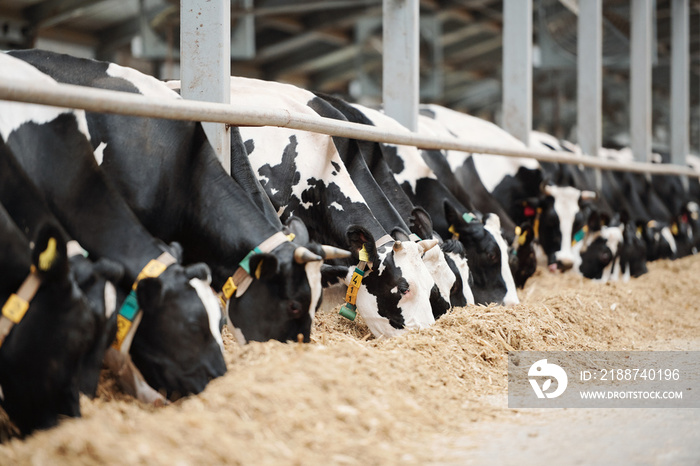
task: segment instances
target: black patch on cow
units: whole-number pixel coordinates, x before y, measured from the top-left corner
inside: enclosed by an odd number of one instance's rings
[[[273,166],[268,164],[259,168],[258,172],[260,176],[274,181],[277,192],[273,193],[268,187],[269,181],[260,181],[263,187],[274,205],[284,205],[292,196],[293,187],[299,183],[301,174],[297,171],[295,158],[298,156],[297,149],[297,141],[296,136],[292,135],[289,139],[289,144],[285,147],[280,164]]]
[[[453,240],[447,240],[440,245],[442,252],[445,253],[445,260],[455,276],[455,280],[450,291],[450,302],[453,307],[462,307],[468,304],[464,291],[465,286],[469,288],[469,283],[465,284],[463,278],[459,269],[453,260],[447,253],[453,253],[465,259],[466,259],[466,252],[463,245],[459,241]]]
[[[341,171],[341,166],[337,163],[333,161],[330,161],[330,162],[334,169],[336,173],[337,173]]]

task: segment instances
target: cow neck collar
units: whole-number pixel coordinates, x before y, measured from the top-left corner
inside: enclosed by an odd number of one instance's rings
[[[239,262],[238,267],[234,274],[227,279],[223,286],[219,296],[221,301],[222,307],[225,309],[228,302],[234,294],[237,298],[243,295],[253,281],[253,276],[250,269],[250,259],[253,255],[270,252],[285,242],[294,240],[295,234],[286,235],[282,232],[277,232],[254,248]],[[261,262],[255,272],[255,278],[260,278],[260,268]]]
[[[355,319],[357,312],[356,304],[357,294],[361,286],[366,267],[369,265],[369,271],[372,272],[372,267],[364,244],[359,253],[359,261],[356,266],[346,292],[345,302],[341,307],[339,311],[340,315],[352,321]],[[377,249],[395,240],[389,235],[383,235],[375,244]]]
[[[150,260],[146,266],[141,270],[133,284],[132,288],[118,312],[117,319],[117,334],[113,343],[112,347],[125,354],[128,354],[132,341],[142,317],[143,312],[138,305],[136,293],[138,282],[144,278],[154,278],[159,276],[171,265],[175,264],[177,261],[169,252],[164,252],[156,259]]]
[[[20,286],[16,293],[11,294],[5,303],[2,308],[2,315],[0,318],[0,347],[5,339],[14,326],[20,323],[29,307],[30,303],[36,294],[42,281],[34,265],[32,265],[28,275]]]

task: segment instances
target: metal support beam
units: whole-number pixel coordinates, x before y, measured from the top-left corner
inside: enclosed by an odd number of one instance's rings
[[[577,53],[578,60],[577,65],[577,114],[578,142],[584,154],[595,156],[599,154],[602,138],[602,0],[588,0],[579,3]],[[602,188],[602,177],[599,169],[596,173],[596,183],[598,188]]]
[[[383,95],[384,109],[387,115],[395,119],[414,133],[417,129],[419,94],[419,0],[383,0]]]
[[[181,60],[181,95],[187,99],[230,104],[230,58],[231,16],[230,0],[212,0],[205,2],[197,0],[181,0],[181,38],[180,42]],[[226,125],[214,123],[202,123],[208,138],[227,172],[231,173],[230,158],[230,130]]]
[[[671,162],[680,165],[685,165],[686,157],[689,152],[689,115],[690,93],[689,81],[690,77],[689,68],[689,46],[690,42],[689,19],[689,9],[688,0],[672,0],[672,36],[671,59],[671,101],[670,124],[671,148]]]
[[[528,146],[532,125],[532,0],[504,0],[503,9],[504,23],[503,38],[503,128]]]
[[[631,13],[631,55],[630,78],[631,85],[630,108],[630,120],[631,146],[635,160],[646,162],[651,161],[651,98],[652,80],[651,67],[652,63],[653,5],[653,0],[636,0],[630,3]]]

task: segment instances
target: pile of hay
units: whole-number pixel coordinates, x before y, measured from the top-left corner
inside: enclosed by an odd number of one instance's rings
[[[228,374],[212,382],[203,393],[159,409],[145,406],[118,392],[109,378],[103,378],[97,400],[81,399],[83,418],[65,420],[55,429],[38,433],[25,440],[13,439],[0,446],[0,464],[209,464],[213,463],[284,464],[328,463],[349,464],[412,462],[420,463],[436,459],[435,445],[459,433],[465,424],[508,414],[506,410],[490,404],[488,395],[504,395],[507,384],[506,367],[508,350],[574,350],[645,349],[656,339],[696,339],[700,337],[700,312],[695,305],[700,295],[696,284],[700,271],[700,256],[675,261],[650,264],[650,273],[629,283],[600,284],[571,275],[553,275],[540,270],[520,293],[522,304],[510,308],[476,306],[457,309],[426,330],[410,332],[394,339],[373,339],[362,321],[350,322],[333,312],[319,313],[310,344],[253,343],[241,348],[226,334]]]

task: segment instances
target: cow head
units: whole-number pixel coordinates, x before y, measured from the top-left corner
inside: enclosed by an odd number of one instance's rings
[[[417,242],[388,240],[385,244],[376,245],[374,236],[364,227],[353,225],[347,229],[347,238],[354,260],[359,262],[362,249],[368,256],[367,267],[357,297],[356,306],[369,328],[375,336],[393,336],[398,334],[404,329],[416,329],[425,328],[435,322],[430,305],[430,296],[434,282],[420,256],[438,244],[436,240],[425,240]],[[349,282],[355,267],[346,269],[346,281]]]
[[[653,261],[659,259],[672,259],[677,257],[677,245],[673,234],[669,225],[655,220],[650,220],[643,228],[643,235],[647,248],[647,261]]]
[[[448,312],[452,306],[451,291],[455,286],[458,279],[455,274],[457,271],[451,267],[440,248],[432,248],[423,255],[423,260],[430,274],[433,278],[435,283],[431,292],[431,305],[433,314],[436,319]],[[427,239],[437,239],[433,229],[432,219],[427,211],[421,207],[415,207],[412,211],[409,221],[411,231],[420,238]],[[402,238],[393,235],[395,239],[405,241],[410,239],[408,237]]]
[[[520,226],[516,228],[515,236],[509,250],[509,264],[516,287],[522,289],[528,278],[532,276],[536,271],[537,263],[534,238],[535,237],[533,225],[529,222],[525,222]]]
[[[524,201],[525,209],[535,210],[532,219],[538,241],[545,252],[550,270],[557,270],[564,271],[570,269],[574,264],[576,257],[572,247],[574,239],[584,225],[586,220],[581,208],[584,204],[596,198],[596,193],[591,191],[582,191],[573,187],[564,187],[543,183],[541,196],[535,200],[531,199]]]
[[[116,309],[117,296],[114,284],[119,282],[123,275],[123,267],[117,263],[105,258],[93,262],[81,254],[71,254],[69,249],[71,275],[90,302],[96,327],[96,337],[91,348],[83,358],[79,386],[81,392],[91,397],[95,397],[100,372],[102,368],[105,352],[115,337],[117,316]]]
[[[144,278],[139,281],[136,292],[138,302],[143,315],[131,345],[130,353],[134,362],[150,386],[172,398],[201,392],[210,380],[224,374],[226,370],[223,354],[223,341],[221,336],[222,314],[218,299],[209,285],[211,279],[208,267],[202,263],[186,266],[181,265],[181,250],[177,247],[171,247],[178,262],[168,267],[157,277]]]
[[[454,236],[464,245],[473,282],[472,290],[475,302],[479,304],[495,303],[509,305],[519,303],[507,256],[507,247],[500,231],[500,221],[497,215],[490,214],[486,215],[484,224],[469,213],[460,215],[448,200],[444,202],[445,214]]]
[[[646,258],[646,244],[643,238],[641,226],[636,226],[630,222],[626,222],[623,228],[623,241],[620,250],[620,266],[624,279],[627,280],[631,277],[638,277],[647,273]]]
[[[587,231],[585,237],[573,247],[576,254],[575,269],[587,278],[607,281],[611,278],[615,264],[618,258],[623,239],[623,226],[605,226],[601,225],[599,213],[594,210],[590,215],[587,224]]]
[[[98,328],[95,318],[95,312],[90,302],[71,279],[65,243],[60,232],[55,226],[49,225],[41,228],[35,241],[32,260],[41,283],[22,320],[12,328],[0,348],[0,385],[2,389],[2,406],[23,435],[35,430],[54,426],[60,416],[80,416],[79,393],[81,363],[94,345]],[[26,265],[27,274],[30,264],[27,256]]]
[[[292,242],[285,242],[269,253],[254,254],[250,260],[251,270],[256,270],[254,279],[248,289],[239,297],[233,298],[230,305],[229,315],[234,334],[238,342],[242,344],[248,341],[264,341],[275,339],[284,342],[290,340],[296,341],[300,334],[305,342],[310,341],[310,333],[315,313],[320,304],[322,291],[321,278],[322,259],[329,258],[347,257],[347,252],[310,242],[308,232],[303,222],[295,217],[290,217],[285,224],[284,233],[294,235]]]
[[[461,307],[475,303],[474,296],[471,287],[473,281],[469,267],[465,249],[463,244],[457,240],[450,239],[445,241],[441,244],[441,249],[450,268],[455,276],[455,280],[450,290],[450,302],[453,307]]]

